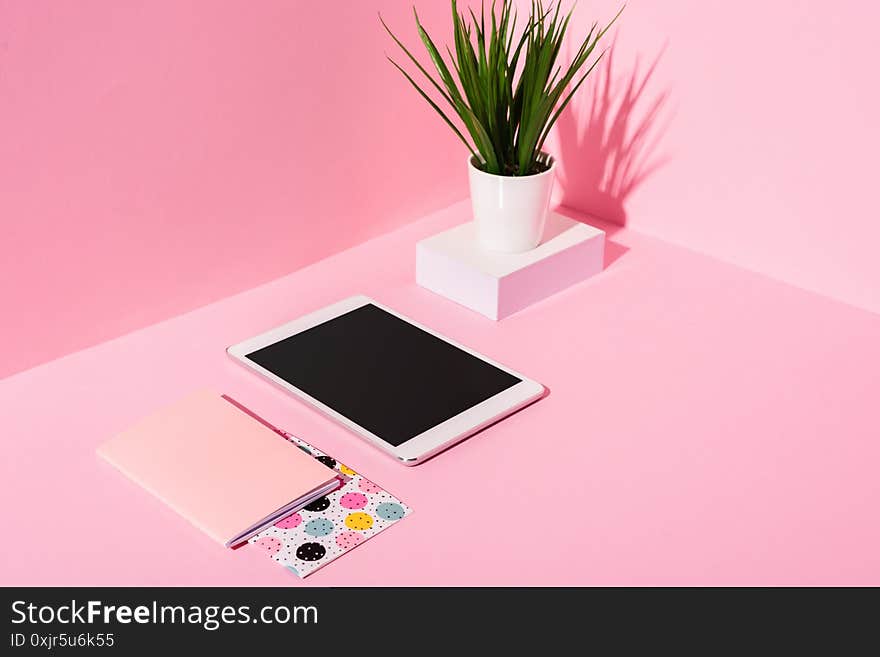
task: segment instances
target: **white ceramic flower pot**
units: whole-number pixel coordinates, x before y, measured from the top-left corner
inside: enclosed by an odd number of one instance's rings
[[[527,176],[501,176],[483,172],[474,165],[472,157],[468,159],[470,189],[473,213],[480,245],[487,250],[512,253],[527,251],[536,247],[541,241],[548,213],[555,174],[556,162],[549,156],[544,156],[551,164],[548,170],[538,174]]]

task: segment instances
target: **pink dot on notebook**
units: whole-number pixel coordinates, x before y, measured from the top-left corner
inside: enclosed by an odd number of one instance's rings
[[[364,540],[363,536],[355,532],[348,531],[339,534],[336,538],[336,542],[339,547],[343,549],[349,549],[357,545]]]
[[[381,488],[372,482],[366,479],[361,479],[359,486],[360,490],[372,494],[382,492]]]
[[[348,509],[359,509],[364,507],[367,503],[367,497],[360,493],[349,492],[342,496],[340,500],[341,506]]]
[[[275,526],[282,529],[291,529],[296,527],[302,522],[302,518],[299,513],[295,513],[275,523]]]
[[[275,554],[281,549],[282,545],[281,541],[277,538],[269,536],[270,537],[263,537],[254,542],[253,544],[259,547],[271,555]]]

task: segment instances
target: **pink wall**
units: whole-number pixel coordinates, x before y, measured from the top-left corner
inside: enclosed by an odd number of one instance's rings
[[[410,0],[330,3],[281,0],[254,2],[153,2],[0,0],[0,297],[3,309],[0,377],[261,283],[446,205],[466,194],[460,147],[383,57],[390,45],[377,20],[377,10],[413,41]],[[448,19],[446,2],[421,2],[423,21],[445,33]]]
[[[375,20],[377,8],[414,43],[408,0],[330,3],[282,0],[253,3],[0,0],[0,298],[5,309],[1,337],[17,346],[0,354],[1,376],[259,284],[465,196],[461,147],[382,58],[392,47]],[[873,3],[812,1],[630,0],[622,18],[609,89],[585,98],[561,124],[556,149],[564,155],[564,202],[785,281],[880,312],[880,215],[873,197],[880,144],[876,26],[880,11]],[[445,35],[448,7],[445,0],[417,1],[425,21]],[[579,20],[611,17],[619,2],[603,0],[578,7]],[[639,82],[657,61],[643,90]]]
[[[630,0],[621,20],[608,101],[602,84],[595,112],[589,101],[581,103],[560,130],[561,148],[569,171],[564,202],[581,210],[599,213],[660,237],[875,312],[880,312],[880,213],[877,202],[880,100],[877,66],[880,48],[876,35],[880,5],[854,0],[830,3],[825,0],[724,1],[720,0]],[[579,21],[612,17],[621,0],[604,0],[579,6]],[[638,83],[628,92],[630,81],[640,82],[654,61],[657,65],[640,96]],[[644,139],[631,140],[642,128]]]

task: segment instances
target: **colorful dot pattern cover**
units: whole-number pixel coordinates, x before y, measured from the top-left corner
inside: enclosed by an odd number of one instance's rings
[[[250,543],[266,552],[272,558],[302,579],[384,530],[411,513],[411,509],[398,499],[358,473],[296,437],[290,436],[289,440],[341,475],[345,482],[340,488],[308,505],[301,511],[285,518],[269,528],[249,539]]]

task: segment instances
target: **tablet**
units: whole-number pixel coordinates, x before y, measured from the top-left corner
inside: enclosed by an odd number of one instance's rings
[[[540,398],[545,392],[543,386],[404,317],[364,296],[349,298],[228,348],[227,353],[236,361],[283,388],[405,464],[414,465]]]

